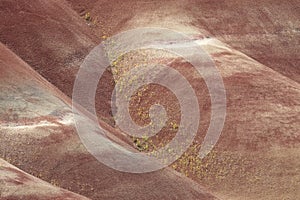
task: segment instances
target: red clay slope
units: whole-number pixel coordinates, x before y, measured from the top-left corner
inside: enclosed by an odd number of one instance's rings
[[[157,25],[182,30],[194,30],[198,31],[203,28],[229,43],[236,48],[260,60],[269,66],[262,65],[246,56],[221,44],[207,44],[208,51],[213,55],[218,67],[224,78],[228,101],[228,116],[222,136],[214,152],[204,161],[198,161],[192,153],[183,158],[183,164],[178,163],[178,170],[188,174],[200,182],[206,185],[226,199],[298,199],[299,195],[299,124],[299,84],[290,80],[267,68],[272,68],[297,81],[299,77],[297,65],[298,60],[297,45],[298,37],[297,27],[298,12],[297,1],[282,2],[276,1],[265,1],[258,3],[247,1],[192,1],[125,1],[102,1],[90,0],[87,4],[74,0],[70,0],[79,13],[82,5],[85,8],[84,12],[91,11],[92,16],[104,24],[96,26],[94,30],[99,36],[109,33],[115,33],[121,30],[141,26]],[[2,25],[4,31],[1,35],[1,39],[17,49],[22,49],[22,43],[16,42],[15,37],[5,34],[6,28]],[[59,85],[60,81],[70,77],[53,78],[50,66],[44,76],[48,79],[54,80],[56,85],[66,93],[70,95],[71,90]],[[14,26],[15,30],[21,33],[29,32],[34,28],[30,22],[30,17],[23,16],[25,26]],[[1,16],[5,17],[11,13],[20,14],[14,11],[15,7],[10,4],[9,9],[1,8]],[[37,63],[43,64],[40,57],[35,57],[39,51],[35,51],[32,53],[26,52]],[[7,18],[11,25],[19,22],[13,18]],[[24,51],[20,56],[31,64],[32,60],[26,58]],[[35,31],[39,32],[46,37],[49,32],[44,32],[36,28]],[[209,119],[209,113],[201,113],[204,119]],[[41,8],[30,7],[33,12]],[[28,45],[28,49],[35,49],[34,45]],[[282,67],[283,71],[277,70],[276,65]],[[54,32],[55,36],[59,38],[60,32]],[[21,9],[28,9],[23,2]],[[55,9],[52,9],[51,17],[55,15]],[[291,19],[292,25],[288,23],[287,17]],[[44,22],[51,24],[53,20],[48,20]],[[34,40],[30,33],[26,36]],[[259,17],[264,14],[268,17]],[[58,15],[62,18],[67,15]],[[283,31],[276,32],[277,28]],[[34,152],[29,158],[34,157]],[[21,38],[21,34],[15,36]],[[73,78],[67,81],[73,82]],[[195,79],[196,83],[201,80]],[[244,18],[239,15],[248,16]],[[255,34],[251,34],[253,29]],[[9,115],[11,120],[13,115]],[[200,91],[204,88],[199,87]],[[56,66],[50,63],[52,67]]]
[[[57,0],[38,0],[28,1],[22,0],[18,1],[8,0],[0,0],[0,15],[1,19],[0,28],[0,41],[18,55],[44,77],[46,77],[49,82],[53,83],[68,95],[72,95],[72,84],[81,61],[95,44],[97,40],[90,32],[89,28],[85,22],[79,17],[77,13],[72,10],[65,1]]]
[[[190,82],[198,96],[201,116],[200,125],[195,143],[185,155],[172,165],[177,170],[198,181],[209,188],[222,199],[247,199],[251,200],[266,199],[274,200],[289,199],[297,200],[300,194],[298,189],[300,185],[300,122],[300,84],[261,64],[242,53],[232,49],[214,38],[206,38],[197,41],[213,58],[223,79],[226,90],[227,104],[226,122],[218,142],[213,151],[204,160],[198,159],[198,152],[209,125],[210,117],[210,98],[203,80],[189,64],[177,58],[170,65],[183,74]],[[144,125],[149,123],[148,111],[150,106],[156,103],[161,103],[166,109],[169,118],[166,125],[158,135],[162,142],[170,140],[174,135],[174,127],[171,123],[181,124],[177,117],[180,109],[177,98],[169,92],[158,87],[149,87],[144,91],[138,92],[133,101],[131,109],[132,116],[137,123]],[[131,66],[140,66],[139,60],[147,58],[147,54],[143,53],[126,56],[114,67],[119,75]],[[180,45],[184,46],[181,41],[173,41],[171,45],[180,49]],[[160,52],[161,60],[170,61]],[[157,147],[156,138],[153,138],[154,143]],[[148,146],[153,145],[151,140]],[[156,63],[152,60],[151,64]],[[154,50],[153,54],[157,56]],[[155,70],[152,74],[157,73]]]
[[[96,22],[94,30],[98,36],[109,35],[116,33],[132,24],[130,20],[135,19],[133,26],[156,26],[167,20],[163,27],[174,28],[171,23],[182,21],[195,27],[206,31],[210,36],[214,36],[238,50],[246,54],[276,71],[300,83],[299,75],[300,71],[299,37],[300,38],[300,0],[283,1],[279,0],[264,0],[260,1],[244,0],[171,0],[162,1],[158,0],[150,1],[128,0],[117,0],[113,1],[103,0],[88,0],[84,2],[77,0],[67,0],[78,13],[86,12],[90,12],[92,17]]]
[[[226,199],[280,199],[299,199],[300,175],[299,169],[300,133],[299,119],[300,91],[298,80],[300,76],[298,65],[299,59],[299,34],[297,30],[299,15],[297,1],[282,2],[276,1],[263,1],[258,3],[247,1],[174,1],[120,1],[90,0],[86,8],[94,18],[105,19],[104,28],[113,24],[111,33],[133,28],[147,26],[155,26],[171,28],[197,35],[204,35],[211,31],[210,37],[199,41],[214,59],[223,78],[227,94],[227,119],[220,139],[213,152],[203,160],[197,158],[198,150],[210,118],[209,107],[209,98],[200,93],[206,89],[202,84],[203,80],[187,70],[188,63],[174,62],[173,66],[181,70],[194,84],[205,109],[201,110],[202,126],[194,148],[172,166],[176,169],[207,186],[220,197]],[[214,34],[241,50],[263,62],[261,63],[213,38]],[[154,90],[149,90],[138,106],[148,108],[153,99],[147,99]],[[78,1],[70,0],[74,7],[79,11]],[[171,100],[167,105],[171,107],[177,103]],[[169,97],[164,93],[163,99]],[[111,12],[99,12],[105,10]],[[160,98],[160,94],[154,97]]]
[[[36,73],[25,63],[3,45],[0,45],[1,54],[0,59],[1,79],[0,83],[1,97],[0,152],[1,157],[23,170],[44,180],[61,187],[93,199],[193,199],[215,199],[213,196],[203,191],[203,188],[186,178],[177,174],[172,170],[166,169],[152,173],[142,174],[131,174],[119,172],[107,167],[93,158],[86,150],[81,143],[76,133],[70,112],[70,107],[66,102],[68,101],[66,97],[60,93]]]
[[[274,70],[300,83],[300,20],[300,0],[283,1],[279,0],[264,0],[260,1],[244,0],[231,0],[219,1],[217,0],[209,1],[187,0],[183,9],[190,13],[194,18],[191,23],[196,26],[204,29],[210,32],[214,36],[238,50],[244,53]]]
[[[95,37],[92,33],[86,22],[74,11],[70,7],[64,0],[35,0],[31,1],[21,0],[16,1],[10,0],[1,0],[0,3],[0,41],[4,44],[19,56],[39,73],[63,92],[71,98],[73,85],[79,67],[83,59],[89,52],[100,40]],[[102,93],[99,95],[99,101],[104,102],[102,106],[97,104],[98,115],[104,120],[112,125],[114,123],[110,113],[110,109],[106,109],[110,104],[109,97],[110,99],[113,82],[108,71],[100,82],[104,87],[97,93]]]
[[[61,189],[32,176],[22,171],[10,164],[1,159],[0,160],[0,200],[16,200],[20,199],[25,200],[87,200],[89,199],[66,190]]]
[[[229,199],[268,199],[272,200],[277,199],[298,199],[300,196],[299,190],[300,182],[300,174],[299,170],[300,164],[300,118],[299,114],[300,110],[300,85],[296,82],[276,72],[248,57],[221,44],[212,42],[203,46],[212,56],[223,78],[226,90],[227,98],[227,115],[225,125],[220,138],[212,153],[205,159],[201,161],[192,159],[193,163],[186,167],[191,169],[190,175],[219,195],[220,198]],[[202,117],[208,114],[204,111]],[[193,157],[193,151],[190,155]],[[196,167],[201,168],[198,171]]]

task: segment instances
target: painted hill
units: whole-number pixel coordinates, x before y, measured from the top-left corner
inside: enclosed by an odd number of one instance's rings
[[[286,198],[295,199],[300,195],[298,191],[300,174],[297,169],[299,157],[294,154],[299,154],[299,114],[300,109],[299,84],[299,54],[298,45],[300,36],[298,31],[299,1],[292,1],[288,3],[269,1],[256,2],[244,1],[239,2],[231,1],[166,1],[162,4],[158,1],[119,1],[115,4],[105,0],[92,0],[87,4],[81,4],[75,0],[68,0],[76,11],[84,10],[91,12],[91,16],[97,19],[107,19],[98,26],[107,28],[106,32],[98,32],[99,35],[117,33],[121,30],[126,30],[139,27],[150,26],[169,28],[184,32],[198,39],[203,48],[212,56],[224,80],[227,94],[227,119],[220,140],[212,153],[204,161],[196,158],[199,147],[209,123],[210,114],[209,107],[209,97],[201,78],[195,79],[192,71],[180,71],[194,82],[194,87],[198,88],[200,101],[203,109],[201,122],[203,126],[199,132],[199,136],[194,146],[187,155],[173,165],[174,168],[207,186],[221,198],[226,199],[282,199]],[[149,108],[149,104],[160,98],[159,94],[151,99],[144,99],[138,107],[132,107],[136,111],[142,107]],[[186,69],[190,64],[180,61],[176,61],[170,65],[178,69]],[[120,68],[131,65],[133,61],[125,58],[120,64]],[[152,91],[165,92],[159,89],[151,89],[144,93],[147,98]],[[165,104],[170,107],[176,104],[176,98]],[[111,12],[99,12],[103,9]],[[94,31],[100,30],[96,26]],[[142,122],[135,116],[137,121]],[[124,11],[123,15],[118,14]]]
[[[1,79],[0,83],[1,93],[1,111],[0,138],[1,143],[0,153],[1,157],[25,171],[35,176],[58,186],[88,197],[92,199],[129,199],[138,198],[142,199],[157,198],[172,199],[176,198],[195,199],[216,199],[197,184],[183,176],[170,169],[167,169],[152,173],[138,175],[119,172],[112,169],[97,161],[83,146],[76,133],[70,107],[68,98],[33,70],[24,62],[3,45],[1,45],[0,65],[1,73]]]
[[[58,1],[22,1],[1,0],[0,5],[1,28],[0,37],[1,44],[0,67],[0,99],[0,156],[19,168],[37,177],[66,189],[93,199],[215,199],[199,185],[207,187],[211,193],[221,199],[298,199],[300,183],[300,137],[299,114],[300,110],[299,59],[299,1],[295,0],[287,2],[266,0],[258,2],[245,0],[239,1],[195,1],[191,0],[145,1],[124,1],[90,0],[83,2],[78,0]],[[183,174],[178,174],[170,169],[142,175],[127,174],[114,171],[95,160],[82,145],[75,131],[70,106],[70,98],[75,76],[83,59],[93,47],[105,38],[121,31],[144,26],[152,26],[169,28],[184,32],[194,38],[213,58],[225,84],[227,96],[227,116],[223,132],[213,151],[203,161],[197,158],[199,148],[208,126],[211,113],[209,94],[202,78],[196,75],[190,64],[174,56],[170,66],[178,70],[190,80],[199,98],[201,111],[201,126],[193,146],[172,167]],[[108,70],[99,84],[102,89],[97,92],[97,99],[104,103],[97,105],[98,114],[107,128],[107,134],[113,137],[123,138],[123,134],[117,129],[111,116],[110,97],[117,78],[123,75]],[[139,123],[147,123],[150,119],[138,119],[137,108],[148,108],[154,101],[160,101],[170,108],[170,115],[176,116],[176,99],[160,88],[151,87],[144,92],[145,98],[131,107],[133,115]],[[119,64],[119,68],[139,61],[141,54],[135,52],[132,60],[126,56]],[[168,141],[176,131],[165,131],[164,139]],[[160,60],[171,61],[156,52],[148,52],[150,56],[161,56]],[[145,99],[154,92],[159,92],[151,100]],[[166,129],[170,130],[174,125],[168,124]],[[193,182],[182,175],[187,176],[198,183]],[[174,41],[174,45],[182,41]],[[163,99],[160,94],[165,94]],[[89,12],[90,18],[86,17]]]

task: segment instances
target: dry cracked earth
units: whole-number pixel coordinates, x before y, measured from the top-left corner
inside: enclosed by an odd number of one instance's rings
[[[32,200],[57,199],[131,200],[135,199],[192,200],[300,200],[300,0],[283,1],[275,0],[252,1],[248,0],[87,0],[0,0],[0,171],[0,200],[28,199]],[[226,92],[226,119],[220,138],[210,153],[201,160],[197,155],[210,123],[212,106],[207,86],[190,63],[180,57],[161,50],[142,50],[129,52],[108,67],[99,81],[95,97],[98,122],[104,129],[106,136],[123,147],[144,152],[151,151],[168,143],[176,134],[180,120],[180,106],[176,97],[166,88],[153,84],[139,89],[132,97],[129,108],[132,119],[141,126],[150,124],[149,107],[158,103],[164,106],[169,117],[164,126],[156,136],[148,139],[130,137],[119,128],[114,118],[111,99],[115,86],[128,71],[138,65],[165,64],[181,73],[190,83],[198,99],[201,116],[196,136],[188,150],[177,160],[166,168],[153,172],[137,174],[117,171],[98,161],[84,146],[77,133],[72,110],[72,92],[77,73],[84,59],[93,48],[110,37],[121,32],[142,27],[155,27],[172,29],[186,34],[210,55],[223,80]],[[185,41],[172,41],[172,45],[179,46]],[[109,152],[103,156],[110,157]]]

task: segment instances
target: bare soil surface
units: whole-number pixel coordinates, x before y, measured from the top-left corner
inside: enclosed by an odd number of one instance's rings
[[[21,169],[48,182],[93,199],[215,199],[211,194],[221,199],[279,199],[300,199],[300,176],[300,96],[299,45],[300,37],[299,10],[300,2],[296,0],[286,2],[265,0],[258,2],[248,0],[200,1],[189,0],[145,1],[72,0],[62,1],[20,1],[0,0],[1,36],[0,75],[1,98],[0,111],[0,156]],[[214,149],[207,157],[201,160],[197,154],[208,127],[211,113],[210,97],[203,79],[198,75],[190,64],[177,57],[167,57],[156,51],[145,53],[151,58],[146,61],[167,63],[186,77],[194,89],[199,100],[201,115],[200,126],[196,139],[190,149],[176,162],[171,167],[182,174],[178,174],[170,169],[142,175],[136,175],[117,172],[100,163],[91,156],[82,145],[76,133],[70,112],[70,99],[75,76],[83,59],[93,47],[106,38],[121,31],[146,26],[169,28],[183,32],[194,38],[211,55],[224,81],[227,98],[227,117],[221,137]],[[170,118],[163,130],[159,133],[157,138],[151,138],[150,150],[169,141],[177,133],[174,124],[179,124],[180,110],[176,97],[169,91],[159,86],[152,85],[141,90],[132,98],[130,112],[137,124],[144,125],[150,122],[148,108],[155,103],[160,103],[165,106]],[[132,145],[137,145],[134,139],[126,137],[118,130],[111,115],[110,100],[115,83],[134,63],[141,63],[142,52],[137,52],[126,57],[113,69],[109,68],[99,83],[96,99],[97,114],[107,128],[109,136],[120,138]],[[11,49],[16,55],[10,52],[4,45]],[[142,147],[137,150],[145,150],[143,141]],[[183,176],[187,176],[198,183],[192,181]]]
[[[0,129],[0,142],[1,140],[0,156],[9,162],[30,174],[55,185],[69,190],[93,199],[156,199],[160,198],[167,199],[217,199],[196,183],[168,168],[160,171],[144,174],[134,174],[119,172],[108,167],[98,161],[85,149],[76,132],[75,128],[68,97],[59,91],[32,69],[23,61],[9,50],[3,45],[1,45],[0,65],[1,73],[1,95],[2,103],[0,109],[2,118]],[[108,133],[109,136],[113,131],[115,135],[121,135],[115,129]],[[5,198],[2,193],[0,198]],[[33,103],[31,98],[35,98]]]
[[[197,140],[189,152],[173,165],[175,169],[207,186],[221,198],[226,199],[296,199],[300,196],[299,191],[299,159],[295,152],[299,152],[299,76],[299,37],[299,1],[291,1],[287,3],[279,1],[263,1],[258,3],[251,1],[163,1],[125,1],[114,3],[107,1],[89,1],[91,4],[79,4],[78,1],[69,0],[73,7],[77,11],[83,8],[90,13],[94,19],[103,19],[99,25],[92,26],[93,30],[100,36],[113,34],[133,28],[148,26],[171,28],[201,38],[210,37],[211,41],[203,42],[203,47],[213,58],[224,80],[227,94],[227,119],[220,140],[212,153],[205,160],[198,160],[197,153],[209,123],[210,113],[209,99],[204,92],[199,94],[202,111],[201,127],[199,131]],[[154,103],[159,102],[166,106],[172,117],[176,117],[177,113],[176,100],[164,89],[153,86],[144,91],[143,98],[135,97],[131,105],[131,112],[137,123],[144,125],[149,123],[148,108]],[[206,91],[201,78],[195,78],[192,71],[187,70],[189,64],[179,61],[175,61],[172,66],[182,71],[198,91]],[[163,143],[170,140],[176,131],[172,130],[171,121],[175,118],[171,118],[167,126],[158,134],[163,137],[158,141]],[[119,72],[124,72],[124,67],[132,65],[132,61],[125,60],[120,65]],[[157,141],[154,137],[152,141],[156,146]],[[140,110],[145,117],[138,116]],[[164,94],[164,98],[159,98],[159,94]],[[150,96],[154,92],[158,95]],[[165,102],[168,97],[169,103]]]
[[[1,193],[0,200],[15,200],[19,199],[28,200],[82,200],[88,200],[88,198],[72,193],[66,190],[61,189],[39,179],[35,177],[24,172],[3,160],[0,159],[0,195]]]
[[[232,47],[244,53],[270,68],[298,82],[299,84],[299,67],[300,63],[299,59],[300,55],[298,50],[300,33],[300,11],[299,0],[294,0],[287,2],[276,0],[264,0],[259,2],[248,0],[242,0],[238,2],[234,0],[215,0],[211,1],[203,0],[169,0],[162,2],[157,0],[153,1],[125,1],[89,0],[85,2],[77,0],[68,0],[76,12],[83,13],[90,12],[93,20],[95,21],[94,30],[98,36],[107,36],[126,29],[135,27],[152,26],[165,27],[179,30],[185,32],[199,29],[204,34],[215,37],[226,43]],[[189,24],[191,27],[183,27],[184,24]]]

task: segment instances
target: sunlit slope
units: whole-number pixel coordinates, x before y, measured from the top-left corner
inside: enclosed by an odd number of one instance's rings
[[[0,107],[1,113],[0,136],[1,145],[0,152],[0,156],[14,165],[27,172],[46,181],[61,187],[93,199],[131,199],[135,198],[144,199],[154,199],[162,197],[164,199],[184,198],[185,199],[216,199],[208,193],[199,185],[182,176],[177,174],[170,169],[167,169],[152,173],[142,174],[129,174],[116,171],[104,165],[91,156],[83,146],[77,135],[72,117],[68,98],[60,92],[33,70],[24,62],[3,45],[1,45],[0,65],[1,73],[1,102]]]

